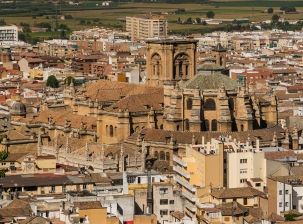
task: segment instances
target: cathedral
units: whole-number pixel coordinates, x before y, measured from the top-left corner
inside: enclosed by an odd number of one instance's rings
[[[163,129],[168,130],[197,132],[202,131],[218,131],[222,132],[243,131],[266,128],[269,123],[277,124],[277,100],[274,93],[269,100],[260,102],[258,98],[254,93],[252,85],[248,83],[239,84],[222,73],[226,66],[226,50],[219,43],[213,50],[210,56],[215,57],[216,64],[207,62],[196,68],[196,47],[197,41],[189,38],[185,40],[159,40],[147,42],[147,85],[164,87]]]
[[[16,126],[22,126],[30,132],[36,132],[37,150],[38,155],[49,154],[54,155],[58,162],[71,165],[88,167],[91,163],[92,169],[107,172],[144,169],[145,156],[158,158],[154,165],[160,170],[169,168],[172,164],[172,156],[185,149],[185,145],[201,142],[202,136],[208,142],[211,137],[234,136],[238,139],[260,139],[260,145],[269,146],[272,139],[281,140],[283,131],[277,124],[277,98],[274,92],[270,95],[255,94],[252,85],[248,83],[237,83],[222,73],[226,68],[226,50],[219,43],[208,56],[213,60],[205,60],[204,64],[197,66],[196,59],[197,41],[191,38],[181,40],[148,40],[146,46],[147,76],[145,85],[100,80],[94,83],[87,83],[80,86],[66,86],[63,92],[63,102],[48,102],[44,98],[41,103],[39,115],[27,119],[25,108],[18,97],[12,111],[12,123]],[[6,142],[9,151],[12,144],[8,135]],[[69,147],[72,142],[74,147]]]

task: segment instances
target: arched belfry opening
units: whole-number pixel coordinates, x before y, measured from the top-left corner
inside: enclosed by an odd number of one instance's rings
[[[186,53],[179,53],[175,58],[173,63],[174,67],[173,80],[189,79],[188,78],[189,72],[190,58]]]
[[[157,53],[153,54],[151,61],[152,63],[152,76],[156,77],[160,77],[161,73],[162,62],[161,61],[161,56]]]
[[[176,40],[171,39],[159,40],[147,40],[146,43],[146,84],[153,86],[164,86],[164,82],[173,83],[182,80],[186,81],[194,76],[196,72],[196,59],[197,41],[192,38],[186,38],[188,39]]]

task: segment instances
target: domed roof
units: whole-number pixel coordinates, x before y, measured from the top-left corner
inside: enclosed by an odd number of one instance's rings
[[[11,115],[26,115],[26,108],[24,104],[22,102],[16,101],[17,102],[13,103],[12,108],[10,112]]]
[[[224,66],[223,68],[221,65],[214,63],[205,63],[203,64],[198,66],[197,70],[199,71],[197,72],[202,71],[217,71],[224,70]]]
[[[227,76],[222,74],[197,74],[189,80],[185,82],[180,84],[180,88],[185,89],[194,89],[198,87],[200,89],[219,89],[223,87],[223,86],[228,90],[232,90],[238,88],[240,85],[235,81],[231,79]]]

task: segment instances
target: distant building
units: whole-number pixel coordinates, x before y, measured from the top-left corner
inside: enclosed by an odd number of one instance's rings
[[[131,39],[133,40],[137,38],[143,38],[162,37],[166,37],[167,35],[168,24],[167,19],[160,15],[156,15],[149,14],[145,15],[139,15],[131,17],[126,17],[126,31],[130,32],[131,34]]]
[[[9,25],[11,26],[0,26],[0,42],[3,41],[18,41],[18,27],[14,25]]]
[[[113,5],[113,1],[104,1],[103,3],[102,1],[102,6],[109,6]]]

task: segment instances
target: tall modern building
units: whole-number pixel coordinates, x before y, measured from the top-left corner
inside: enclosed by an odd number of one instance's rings
[[[0,26],[0,42],[3,41],[18,41],[18,27],[14,25],[9,25],[11,26]]]
[[[126,17],[126,31],[130,32],[131,34],[131,39],[134,40],[137,38],[143,38],[162,37],[166,37],[167,35],[168,24],[167,19],[163,17],[165,16],[157,15],[148,14],[144,15],[139,15],[131,17]]]

